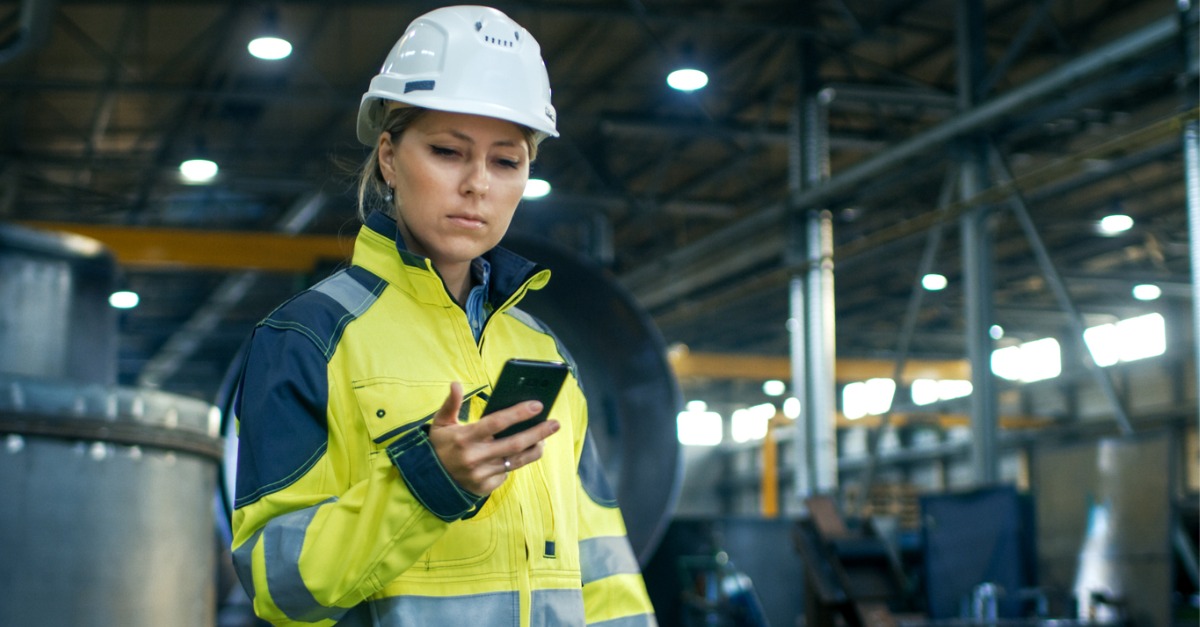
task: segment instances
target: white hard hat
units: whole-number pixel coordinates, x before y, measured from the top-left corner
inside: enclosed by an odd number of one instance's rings
[[[374,146],[379,136],[388,101],[436,110],[487,116],[513,122],[534,129],[538,143],[547,136],[557,137],[555,110],[550,101],[550,85],[538,43],[527,30],[496,9],[480,6],[454,6],[434,10],[414,20],[389,53],[378,75],[373,78],[361,102],[357,123],[357,137],[363,144]]]

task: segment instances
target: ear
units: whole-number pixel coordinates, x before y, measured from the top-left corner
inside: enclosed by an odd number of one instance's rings
[[[396,148],[391,138],[390,134],[385,131],[380,134],[376,148],[377,152],[377,159],[380,171],[385,181],[391,181],[393,185],[396,179],[395,173],[394,160]]]

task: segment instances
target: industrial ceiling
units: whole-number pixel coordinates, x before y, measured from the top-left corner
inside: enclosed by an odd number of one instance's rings
[[[994,320],[1007,331],[1003,343],[1060,334],[1069,326],[1013,208],[1024,207],[1075,304],[1089,320],[1113,320],[1149,310],[1128,294],[1133,284],[1152,280],[1165,291],[1156,307],[1187,310],[1190,292],[1181,125],[1195,118],[1195,83],[1186,79],[1185,47],[1197,28],[1179,13],[1187,4],[1161,0],[990,0],[650,1],[565,0],[496,4],[539,38],[548,67],[563,137],[545,143],[533,172],[554,186],[548,198],[525,201],[513,230],[544,235],[602,266],[652,315],[667,344],[684,343],[694,352],[787,356],[788,279],[806,268],[800,226],[811,211],[828,211],[832,227],[838,357],[887,358],[895,355],[922,263],[950,280],[947,289],[925,294],[912,326],[911,355],[927,359],[962,359],[965,353],[962,215],[981,205],[994,207],[987,229],[994,260]],[[120,318],[119,382],[211,398],[251,326],[281,301],[339,264],[335,236],[350,236],[357,226],[350,173],[366,154],[355,140],[354,119],[361,92],[409,21],[435,4],[376,0],[276,2],[29,0],[0,6],[0,219],[105,236],[123,256],[123,280],[142,300]],[[272,62],[251,58],[245,47],[271,14],[295,48],[290,58]],[[221,166],[209,185],[186,185],[178,177],[179,161],[202,152]],[[708,71],[709,86],[689,94],[668,89],[664,76],[685,61]],[[1136,226],[1114,237],[1100,234],[1097,220],[1111,213],[1129,214]]]

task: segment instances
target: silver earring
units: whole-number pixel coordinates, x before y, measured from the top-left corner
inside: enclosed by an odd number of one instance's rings
[[[393,188],[389,185],[386,193],[384,197],[385,202],[390,205],[394,202],[394,195]]]

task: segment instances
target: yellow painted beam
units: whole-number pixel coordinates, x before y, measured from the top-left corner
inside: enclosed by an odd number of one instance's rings
[[[779,380],[790,381],[791,373],[790,359],[786,357],[754,355],[707,353],[690,352],[685,349],[672,349],[667,356],[678,378]],[[970,368],[968,360],[909,360],[902,374],[903,381],[908,382],[918,379],[947,379],[970,380]],[[882,359],[839,358],[836,367],[836,378],[838,382],[862,381],[873,378],[891,378],[894,370],[894,362]]]
[[[348,259],[353,249],[353,234],[343,237],[323,235],[289,235],[278,233],[223,231],[30,221],[19,223],[24,226],[55,232],[73,233],[97,240],[111,250],[121,265],[131,268],[152,269],[169,269],[188,267],[221,270],[255,270],[279,272],[307,272],[323,261]]]
[[[943,428],[970,426],[970,415],[958,413],[893,413],[890,418],[890,424],[895,427],[914,425],[934,425]],[[1032,429],[1050,426],[1054,422],[1051,418],[1032,416],[1000,416],[998,425],[1003,429]],[[836,428],[849,428],[862,427],[877,428],[881,422],[881,416],[866,416],[856,419],[848,419],[840,412],[836,413]],[[792,424],[794,420],[788,418],[779,412],[770,421],[771,429],[780,429]]]

